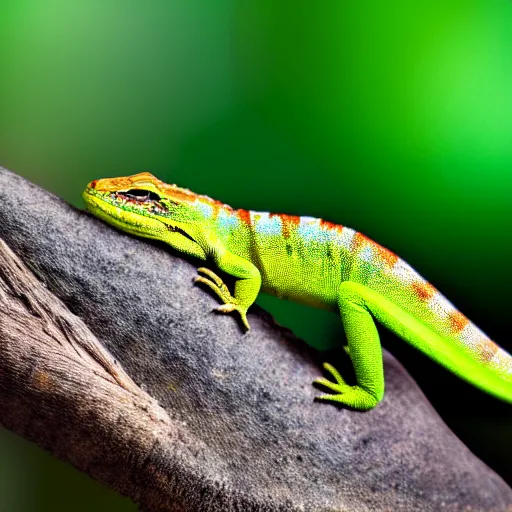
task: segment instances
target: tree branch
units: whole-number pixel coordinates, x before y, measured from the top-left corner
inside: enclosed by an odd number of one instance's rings
[[[0,420],[3,425],[24,437],[33,440],[52,453],[71,462],[97,479],[153,509],[158,509],[160,503],[173,502],[172,477],[154,472],[161,454],[153,449],[160,443],[178,439],[192,449],[197,449],[197,443],[180,430],[153,398],[136,386],[79,318],[74,315],[38,281],[0,238]],[[142,461],[144,466],[134,471]]]
[[[316,402],[311,380],[320,374],[315,353],[256,307],[248,317],[253,330],[244,336],[233,317],[210,314],[216,299],[192,284],[195,267],[162,245],[149,243],[116,231],[17,176],[0,168],[0,235],[17,256],[2,243],[0,247],[0,423],[131,498],[147,511],[224,511],[441,510],[505,510],[512,505],[512,490],[479,460],[448,430],[409,376],[390,355],[385,353],[386,399],[373,411],[361,413]]]

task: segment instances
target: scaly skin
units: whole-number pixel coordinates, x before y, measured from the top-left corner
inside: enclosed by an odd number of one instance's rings
[[[315,381],[333,391],[317,398],[341,403],[362,410],[371,409],[383,399],[384,381],[381,347],[374,319],[459,376],[495,396],[512,403],[512,357],[487,337],[430,284],[395,254],[352,229],[313,218],[234,209],[210,198],[160,181],[148,172],[128,177],[94,180],[84,192],[85,205],[95,215],[122,230],[136,235],[163,241],[180,251],[204,260],[212,260],[218,268],[236,278],[233,295],[213,270],[201,267],[196,281],[204,284],[216,293],[224,303],[217,310],[226,313],[237,310],[245,327],[249,329],[246,313],[261,290],[279,297],[334,311],[339,311],[348,340],[347,350],[354,366],[357,385],[348,385],[332,365],[323,365],[335,381],[320,378]]]

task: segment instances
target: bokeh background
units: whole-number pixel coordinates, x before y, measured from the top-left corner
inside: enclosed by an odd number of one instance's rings
[[[149,171],[163,179],[219,199],[233,206],[322,217],[358,229],[403,256],[493,338],[512,351],[510,328],[512,277],[512,8],[510,0],[430,0],[289,2],[232,0],[108,0],[1,0],[0,5],[0,163],[81,208],[81,190],[90,179]],[[512,408],[466,385],[385,331],[382,342],[403,362],[448,424],[474,452],[512,484]],[[0,510],[136,510],[134,505],[9,432],[0,431]],[[332,346],[344,336],[338,317],[264,296],[258,302],[309,342],[321,348]]]

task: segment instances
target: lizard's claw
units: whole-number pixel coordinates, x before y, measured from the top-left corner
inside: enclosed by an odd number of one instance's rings
[[[323,368],[331,374],[334,378],[336,382],[332,382],[332,381],[325,378],[318,378],[313,381],[314,383],[322,385],[338,393],[343,393],[351,387],[350,385],[346,384],[344,380],[339,373],[333,366],[328,363],[324,363]],[[325,398],[333,395],[322,395],[317,398],[322,399],[327,399]]]
[[[240,315],[243,324],[248,332],[250,328],[246,314],[246,310],[239,305],[230,303],[231,304],[224,304],[216,308],[215,307],[215,311],[222,313],[230,313],[234,311],[238,311]]]
[[[234,301],[234,298],[231,294],[228,288],[224,283],[221,278],[216,275],[215,273],[208,269],[203,267],[198,268],[198,272],[205,274],[207,277],[202,276],[200,275],[195,277],[194,282],[197,283],[199,282],[204,284],[207,286],[219,296],[224,303],[230,303]]]
[[[313,382],[324,386],[333,391],[333,394],[325,394],[315,397],[319,400],[335,402],[341,403],[361,410],[367,410],[376,406],[379,402],[374,395],[357,385],[352,386],[347,384],[336,369],[328,363],[324,363],[323,368],[331,374],[336,382],[333,382],[325,378],[316,378]]]
[[[225,286],[222,280],[219,276],[209,269],[205,267],[200,267],[197,269],[199,273],[203,273],[204,274],[209,278],[220,288]]]
[[[198,268],[198,272],[206,275],[204,276],[200,275],[195,277],[194,281],[195,283],[199,282],[204,284],[207,286],[218,295],[224,304],[214,309],[222,314],[223,313],[229,313],[234,311],[238,311],[241,317],[242,323],[247,330],[251,330],[246,315],[247,309],[242,307],[237,303],[237,299],[233,297],[231,293],[220,277],[216,275],[213,271],[204,267]]]

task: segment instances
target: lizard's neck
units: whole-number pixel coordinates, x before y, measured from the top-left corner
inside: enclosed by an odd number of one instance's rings
[[[253,213],[249,211],[241,209],[237,210],[223,207],[217,211],[213,220],[216,234],[221,240],[227,249],[237,255],[247,259],[252,260],[254,245],[254,234]]]

